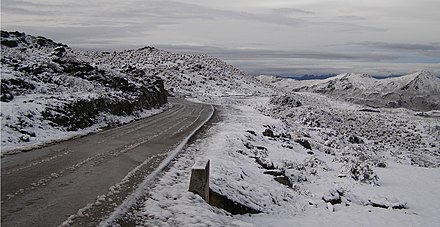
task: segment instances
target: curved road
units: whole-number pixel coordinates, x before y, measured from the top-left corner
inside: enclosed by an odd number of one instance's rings
[[[72,214],[80,214],[82,222],[74,223],[79,226],[90,225],[96,225],[103,216],[107,215],[131,193],[137,188],[139,183],[150,173],[167,157],[168,153],[184,140],[190,133],[199,127],[211,116],[213,109],[210,105],[195,103],[179,99],[169,99],[175,106],[169,110],[157,115],[119,127],[111,129],[87,136],[42,148],[5,157],[1,161],[1,225],[5,227],[12,226],[58,226]],[[94,204],[94,208],[87,212],[77,212],[88,204]],[[101,195],[107,195],[107,197],[97,197]]]

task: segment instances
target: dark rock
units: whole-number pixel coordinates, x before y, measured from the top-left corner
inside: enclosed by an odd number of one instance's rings
[[[291,139],[291,135],[288,133],[281,133],[280,136],[282,138]]]
[[[325,193],[324,194],[322,198],[325,202],[329,202],[333,205],[336,204],[340,204],[342,202],[341,197],[341,196],[338,191],[333,189]]]
[[[274,138],[275,137],[273,131],[270,129],[265,129],[264,133],[263,131],[263,136]]]
[[[311,146],[308,140],[301,138],[300,139],[296,139],[295,142],[301,145],[305,148],[311,150],[312,150]]]
[[[18,37],[24,37],[25,35],[25,33],[21,33],[17,31],[13,32],[11,32],[9,33]]]
[[[264,174],[266,174],[274,176],[284,176],[284,173],[282,171],[275,169],[277,170],[269,170],[264,172]]]
[[[360,144],[364,143],[364,141],[356,136],[350,136],[348,142],[352,143],[353,144]]]
[[[18,95],[22,95],[27,93],[30,91],[35,89],[34,85],[23,80],[23,79],[18,78],[16,79],[2,79],[1,82],[1,101],[4,102],[8,102],[14,99],[14,97]]]
[[[145,90],[138,95],[137,99],[120,99],[102,98],[81,100],[66,104],[62,107],[47,109],[42,113],[43,118],[52,122],[56,125],[65,127],[70,131],[74,131],[85,128],[97,123],[97,117],[100,113],[105,112],[120,116],[126,116],[131,115],[136,111],[147,109],[154,107],[159,107],[167,102],[167,97],[163,92],[166,90],[161,86],[158,90]]]
[[[271,162],[269,163],[265,161],[258,157],[252,157],[250,158],[254,158],[257,163],[258,164],[263,168],[267,170],[272,170],[276,169],[273,163]]]
[[[281,146],[285,148],[291,149],[295,148],[293,146],[289,144],[284,144],[284,142]]]
[[[379,162],[375,165],[378,167],[382,168],[386,168],[387,166],[385,162]]]
[[[351,176],[354,180],[359,181],[363,183],[376,184],[379,178],[378,177],[374,172],[368,163],[362,162],[356,162],[354,163],[353,163],[350,169]]]
[[[36,133],[34,132],[32,132],[24,130],[19,130],[22,134],[29,135],[31,137],[36,137]]]
[[[54,59],[53,61],[58,64],[62,67],[64,72],[69,74],[73,76],[77,76],[83,79],[93,80],[94,77],[88,77],[94,74],[96,74],[95,75],[100,72],[93,72],[94,69],[89,63],[85,62],[78,61],[74,59]]]
[[[9,38],[10,36],[9,32],[1,30],[1,37],[4,38]]]
[[[39,36],[40,37],[37,37],[36,41],[38,45],[43,46],[47,46],[49,43],[47,39],[43,37]]]
[[[361,109],[357,111],[364,112],[369,112],[380,113],[380,111],[379,110],[369,109]]]
[[[299,107],[303,105],[301,102],[296,100],[289,96],[280,96],[282,97],[277,97],[272,99],[270,102],[273,104],[279,105],[282,106],[295,107]]]
[[[245,131],[255,136],[257,135],[255,131],[249,130]]]
[[[304,171],[303,167],[298,166],[296,169],[287,169],[284,171],[284,175],[288,177],[291,182],[303,182],[308,181],[307,177],[304,173],[303,171]]]
[[[236,152],[242,155],[247,155],[245,154],[247,153],[242,150],[236,150]]]
[[[18,42],[14,40],[1,40],[1,45],[2,45],[12,48],[18,47]]]
[[[244,143],[244,146],[248,149],[252,149],[255,147],[249,143]]]
[[[149,51],[156,50],[156,48],[155,47],[147,46],[139,49],[140,50],[148,50]]]
[[[28,135],[24,135],[20,137],[20,140],[24,142],[29,142],[30,140],[30,136]]]
[[[60,46],[61,47],[56,47],[53,51],[52,55],[56,56],[60,58],[63,57],[66,52],[66,49],[64,47]]]
[[[236,201],[234,201],[230,199],[226,196],[222,195],[219,193],[210,189],[209,192],[209,204],[218,208],[224,209],[225,210],[234,215],[241,214],[239,215],[246,214],[254,214],[261,213],[261,211],[259,211],[248,206],[242,204]]]
[[[256,146],[255,148],[259,150],[265,151],[269,150],[265,147],[261,146]]]
[[[284,176],[279,176],[274,178],[274,180],[281,184],[285,185],[291,188],[293,187],[293,185],[290,181],[288,177],[283,175]]]
[[[9,102],[13,100],[14,98],[14,97],[11,93],[7,92],[4,92],[2,88],[1,96],[0,100],[2,101],[0,102]]]

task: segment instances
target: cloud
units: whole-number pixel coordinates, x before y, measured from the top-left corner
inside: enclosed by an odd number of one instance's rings
[[[306,1],[264,0],[209,0],[96,0],[92,1],[80,0],[2,0],[2,29],[23,31],[30,34],[41,35],[78,48],[109,50],[133,49],[147,45],[162,44],[163,49],[195,53],[206,53],[242,67],[248,72],[301,73],[327,70],[331,73],[345,71],[356,71],[356,66],[363,70],[380,69],[374,65],[388,66],[394,69],[397,64],[405,69],[431,63],[435,68],[440,60],[440,43],[436,43],[440,34],[434,27],[440,19],[437,10],[439,5],[436,1],[422,0],[416,2],[408,0],[396,0],[392,1],[374,0],[363,2],[346,0],[334,1],[310,0]],[[176,45],[189,43],[198,45]]]
[[[45,17],[54,17],[54,24],[57,20],[60,24],[74,24],[76,20],[78,23],[100,25],[104,23],[126,21],[127,23],[136,21],[143,22],[147,25],[167,23],[172,23],[176,24],[183,23],[188,20],[242,20],[293,27],[302,26],[334,26],[346,30],[366,30],[383,31],[378,28],[358,25],[353,23],[341,22],[312,21],[301,18],[295,16],[299,14],[313,14],[313,12],[294,8],[282,8],[274,9],[268,13],[263,13],[217,9],[205,6],[175,1],[152,0],[102,1],[85,2],[80,0],[73,3],[69,1],[62,4],[53,0],[43,4],[38,1],[15,1],[7,0],[3,2],[3,7],[2,11],[8,15],[14,14],[15,17],[29,13],[36,16],[46,12]],[[15,18],[5,17],[6,23]],[[26,23],[32,23],[31,20]],[[18,9],[22,9],[20,13]]]
[[[379,42],[375,42],[365,41],[367,42],[363,42],[353,43],[356,45],[368,47],[378,49],[383,49],[401,51],[440,51],[440,43],[421,44],[407,43],[393,43]]]
[[[358,21],[367,20],[367,18],[365,17],[357,16],[349,15],[346,15],[342,16],[336,16],[336,19],[348,20],[351,21],[355,20]]]
[[[310,15],[314,15],[315,13],[311,11],[303,10],[295,8],[275,8],[271,11],[275,14],[297,14]]]
[[[6,11],[10,14],[23,15],[31,16],[29,15],[46,15],[52,12],[50,11],[34,11],[34,10],[17,7],[11,6],[3,6],[2,4],[2,10]]]
[[[385,76],[393,74],[405,74],[424,69],[429,70],[440,76],[440,63],[414,62],[405,62],[393,61],[403,57],[398,53],[371,53],[363,51],[355,51],[342,53],[338,52],[295,51],[282,51],[254,49],[232,49],[209,46],[185,45],[158,45],[156,47],[170,51],[197,54],[205,54],[219,58],[250,74],[255,75],[263,74],[294,77],[309,74],[322,75],[346,73],[344,72],[366,73],[377,76]]]
[[[208,46],[180,45],[157,45],[157,47],[172,51],[191,53],[204,53],[224,59],[236,60],[251,59],[315,59],[338,60],[374,61],[395,59],[397,56],[389,54],[375,53],[361,53],[339,52],[318,51],[310,50],[292,50],[288,51],[280,50],[256,49],[249,49],[241,48],[233,49]]]
[[[3,0],[1,4],[1,8],[2,14],[6,13],[7,14],[18,15],[33,16],[31,15],[38,16],[46,15],[54,13],[50,10],[47,10],[47,8],[51,8],[52,6],[45,4],[38,3],[34,2],[23,1],[19,1]]]
[[[34,1],[15,0],[3,0],[2,3],[2,7],[7,7],[11,6],[20,7],[52,7],[56,6],[55,4],[41,3],[41,0],[40,2]]]
[[[440,43],[436,42],[426,44],[408,43],[398,43],[376,42],[367,41],[365,42],[360,42],[351,44],[368,50],[372,50],[376,52],[380,51],[390,53],[395,53],[395,55],[400,55],[401,62],[423,62],[427,63],[429,62],[436,63],[440,63]]]
[[[40,16],[53,16],[60,15],[61,12],[66,11],[66,9],[72,9],[80,6],[80,4],[67,1],[61,3],[57,1],[51,3],[47,1],[43,3],[41,1],[29,0],[31,1],[17,0],[2,0],[1,9],[2,13],[16,15],[33,16],[31,15]]]
[[[408,74],[416,71],[427,70],[440,77],[440,63],[433,64],[419,63],[388,63],[366,62],[355,62],[333,61],[320,60],[294,59],[295,60],[283,59],[285,60],[276,62],[259,60],[255,61],[227,61],[231,64],[252,75],[274,75],[288,77],[299,77],[308,74],[318,75],[339,74],[350,72],[353,73],[364,73],[376,76],[401,75]]]

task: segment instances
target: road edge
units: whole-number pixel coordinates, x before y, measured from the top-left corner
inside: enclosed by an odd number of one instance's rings
[[[99,223],[99,227],[111,226],[111,223],[114,223],[120,216],[128,211],[136,202],[143,194],[144,190],[150,182],[156,178],[170,163],[183,149],[188,143],[194,135],[212,119],[215,113],[215,109],[213,105],[209,104],[211,108],[211,112],[208,118],[195,129],[175,148],[171,151],[167,158],[165,158],[159,166],[140,183],[137,189],[124,200],[124,202],[117,207],[115,209],[109,216],[109,217]],[[145,163],[143,163],[138,166],[141,166]]]

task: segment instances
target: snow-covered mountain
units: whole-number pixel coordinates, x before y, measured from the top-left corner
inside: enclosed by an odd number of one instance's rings
[[[102,52],[75,50],[65,45],[40,36],[37,37],[18,32],[1,31],[1,98],[2,152],[20,147],[39,144],[56,139],[63,139],[81,133],[95,131],[100,128],[123,123],[150,115],[167,102],[167,95],[188,96],[206,100],[229,95],[257,95],[263,93],[270,93],[271,89],[254,78],[217,59],[199,55],[174,54],[151,47],[117,52]]]
[[[358,74],[346,73],[323,80],[305,80],[283,79],[271,76],[258,76],[260,80],[270,84],[285,91],[307,91],[320,93],[347,100],[356,103],[377,107],[401,107],[423,111],[440,109],[440,79],[429,72],[425,71],[422,71],[400,77],[381,79],[377,79],[365,74]]]

